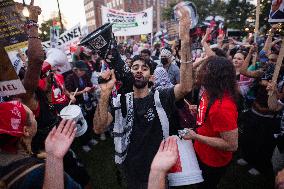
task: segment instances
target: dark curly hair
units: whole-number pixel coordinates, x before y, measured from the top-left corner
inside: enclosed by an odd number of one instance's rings
[[[217,56],[213,56],[213,57],[208,58],[207,62],[206,62],[202,65],[198,75],[198,80],[200,83],[205,89],[208,96],[208,104],[205,116],[205,120],[207,117],[210,109],[212,105],[217,99],[222,100],[223,95],[226,93],[230,95],[235,102],[236,103],[237,102],[238,94],[235,68],[231,61],[224,57]]]

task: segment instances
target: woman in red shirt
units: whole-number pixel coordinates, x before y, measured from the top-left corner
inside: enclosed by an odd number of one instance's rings
[[[198,77],[198,81],[204,89],[202,94],[198,112],[197,123],[198,124],[197,133],[195,131],[188,129],[188,134],[183,138],[190,140],[190,139],[194,140],[194,147],[203,173],[204,181],[199,188],[206,189],[212,189],[216,188],[222,176],[225,172],[226,168],[232,159],[232,153],[238,149],[238,136],[237,119],[238,115],[236,106],[237,88],[235,69],[231,61],[225,58],[216,56],[208,59],[206,63],[202,65]]]

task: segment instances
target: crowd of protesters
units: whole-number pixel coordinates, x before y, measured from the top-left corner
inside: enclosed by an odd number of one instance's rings
[[[50,49],[47,53],[42,50],[36,22],[41,9],[30,4],[30,22],[27,32],[29,36],[28,42],[27,60],[19,75],[26,90],[25,94],[1,98],[0,109],[0,187],[8,188],[92,188],[90,177],[84,166],[77,157],[71,144],[74,139],[86,154],[100,140],[105,140],[107,132],[113,138],[115,149],[115,160],[128,188],[167,188],[166,175],[178,158],[177,138],[170,135],[178,135],[178,130],[187,129],[187,134],[183,135],[183,140],[192,140],[204,181],[197,188],[208,189],[217,188],[219,182],[232,162],[234,152],[239,151],[237,164],[250,166],[248,172],[252,175],[262,174],[271,179],[275,179],[276,188],[284,188],[283,154],[284,144],[283,97],[284,71],[281,66],[277,82],[271,82],[282,42],[276,36],[277,27],[273,26],[268,32],[264,44],[256,44],[252,38],[242,41],[231,38],[225,40],[223,35],[218,36],[217,45],[212,49],[208,40],[211,31],[208,29],[201,42],[203,49],[201,54],[192,56],[189,32],[190,24],[188,13],[181,7],[182,16],[179,22],[179,33],[180,41],[175,45],[164,47],[156,44],[152,47],[148,44],[135,42],[118,44],[118,51],[127,68],[131,71],[131,77],[128,83],[118,81],[113,70],[105,69],[106,61],[96,53],[84,47],[78,47],[71,64],[67,61],[67,56],[59,49]],[[60,119],[60,111],[70,103],[79,105],[88,128],[84,134],[75,138],[77,129],[73,120]],[[62,67],[66,64],[73,68],[62,74]],[[272,163],[273,155],[283,159],[276,164]],[[120,92],[119,87],[128,85],[131,90]],[[107,58],[113,59],[110,53]],[[105,82],[99,82],[101,77]]]

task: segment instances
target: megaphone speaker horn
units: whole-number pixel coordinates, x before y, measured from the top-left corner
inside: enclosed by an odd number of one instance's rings
[[[84,38],[81,41],[79,45],[84,46],[98,53],[102,58],[106,58],[107,55],[111,47],[113,41],[112,24],[110,23],[106,23],[94,31],[92,32]]]

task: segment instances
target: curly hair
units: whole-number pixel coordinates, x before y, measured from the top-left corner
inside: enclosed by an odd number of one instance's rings
[[[208,58],[207,62],[206,62],[202,65],[200,71],[199,69],[198,79],[200,83],[205,89],[208,96],[208,104],[205,116],[205,120],[208,115],[210,109],[212,105],[217,99],[222,100],[222,98],[225,93],[229,95],[235,102],[236,103],[237,102],[238,94],[235,68],[231,61],[224,57],[214,56],[209,58]]]

